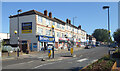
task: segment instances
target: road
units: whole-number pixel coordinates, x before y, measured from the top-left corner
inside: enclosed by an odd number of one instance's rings
[[[4,61],[2,63],[2,68],[5,69],[63,69],[76,70],[81,69],[86,66],[96,61],[105,55],[108,54],[108,49],[110,48],[106,47],[95,47],[97,48],[86,49],[82,49],[78,51],[74,52],[74,55],[76,55],[76,57],[72,57],[71,58],[70,53],[63,53],[57,54],[55,55],[56,59],[56,60],[41,61],[42,58],[40,57],[28,58],[16,60],[12,60]]]

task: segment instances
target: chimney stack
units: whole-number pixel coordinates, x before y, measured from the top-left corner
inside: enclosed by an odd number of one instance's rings
[[[69,24],[71,24],[71,20],[69,20]]]
[[[69,19],[66,19],[66,23],[70,24],[69,23]]]
[[[47,16],[47,10],[44,10],[44,15]]]
[[[53,13],[49,12],[49,17],[52,18],[52,14]]]
[[[81,25],[79,25],[78,28],[81,29]]]

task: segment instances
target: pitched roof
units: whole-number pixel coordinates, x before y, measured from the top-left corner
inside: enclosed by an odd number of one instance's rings
[[[50,20],[55,21],[53,22],[58,22],[58,23],[63,25],[67,24],[67,23],[55,17],[53,18],[48,17],[50,16],[46,16],[42,13],[35,10],[31,10],[26,12],[25,12],[18,14],[20,15],[19,16],[23,16],[35,14],[39,15]],[[78,29],[80,28],[74,25],[70,24],[69,25],[77,29]],[[18,15],[14,15],[12,16],[8,17],[10,18],[18,17]],[[81,29],[82,31],[87,32],[85,31]]]
[[[19,16],[23,16],[35,14],[39,15],[50,20],[51,20],[55,22],[59,22],[58,23],[62,24],[64,23],[60,22],[57,20],[53,18],[51,18],[48,16],[46,16],[42,13],[35,10],[31,10],[26,12],[25,12],[18,14],[20,15]],[[18,17],[18,15],[14,15],[12,16],[8,17],[10,18]]]

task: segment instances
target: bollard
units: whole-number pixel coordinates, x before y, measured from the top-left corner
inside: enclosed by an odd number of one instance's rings
[[[71,48],[70,51],[71,51],[71,55],[73,55],[73,48]]]
[[[48,52],[48,56],[50,59],[51,55],[51,50],[49,48]]]
[[[8,56],[10,56],[9,51],[8,52]]]
[[[19,57],[19,49],[17,49],[17,57]]]

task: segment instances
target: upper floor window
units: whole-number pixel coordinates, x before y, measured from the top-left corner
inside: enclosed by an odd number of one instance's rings
[[[57,37],[61,37],[61,36],[60,32],[57,32]]]
[[[57,28],[60,28],[60,24],[58,22],[57,24]]]
[[[50,31],[46,29],[46,35],[50,36],[48,35],[50,35]]]
[[[66,25],[67,30],[68,28],[68,26]]]
[[[36,32],[40,35],[44,34],[43,33],[43,29],[39,27],[38,28],[38,32]]]
[[[64,26],[62,26],[62,29],[64,29]]]
[[[55,26],[55,22],[51,22],[53,23],[51,24]]]
[[[42,17],[40,16],[38,16],[38,22],[42,23],[40,22],[42,22]]]
[[[46,20],[46,24],[49,25],[50,25],[50,22],[47,18]]]
[[[64,33],[62,33],[62,38],[64,38]]]
[[[73,33],[74,32],[74,28],[72,28]]]

